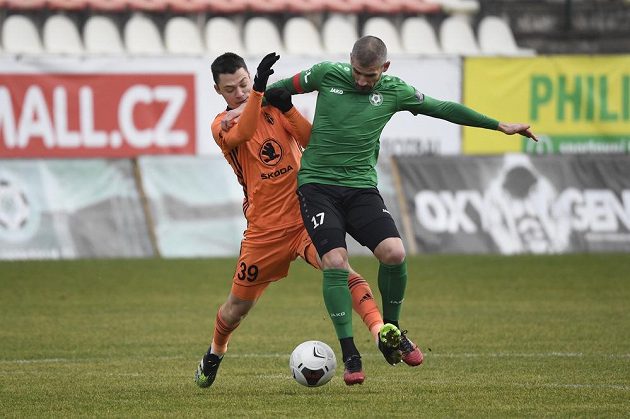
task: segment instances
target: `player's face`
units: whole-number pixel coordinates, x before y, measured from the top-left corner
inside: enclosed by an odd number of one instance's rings
[[[376,64],[369,66],[362,66],[351,56],[352,75],[355,81],[355,87],[361,91],[370,92],[379,80],[383,72],[387,71],[390,64],[389,60],[382,64]]]
[[[220,74],[219,77],[218,83],[214,86],[217,93],[223,96],[229,107],[233,109],[247,101],[252,87],[252,82],[248,72],[243,68],[239,68],[234,74]]]

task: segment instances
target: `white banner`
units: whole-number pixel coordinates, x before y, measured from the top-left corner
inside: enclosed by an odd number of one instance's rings
[[[131,162],[127,160],[0,160],[0,259],[64,259],[110,257],[145,257],[154,255],[135,182]]]
[[[139,159],[145,193],[150,203],[150,209],[159,251],[163,257],[202,257],[233,256],[239,254],[241,238],[246,227],[246,222],[242,209],[244,193],[230,166],[222,155],[201,157],[183,156],[157,157],[147,156]]]

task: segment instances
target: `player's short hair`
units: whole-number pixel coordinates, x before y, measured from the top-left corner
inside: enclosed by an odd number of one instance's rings
[[[379,37],[369,36],[364,36],[357,40],[354,45],[351,53],[354,60],[356,60],[359,65],[365,67],[379,66],[383,64],[387,61],[387,49],[385,44]]]
[[[218,84],[220,74],[234,74],[238,69],[243,68],[248,71],[247,67],[243,58],[235,53],[227,52],[217,57],[212,63],[211,68],[214,82]]]

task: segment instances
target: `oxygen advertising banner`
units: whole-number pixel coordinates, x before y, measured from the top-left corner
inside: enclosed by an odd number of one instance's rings
[[[501,133],[466,127],[463,131],[463,149],[465,154],[488,154],[510,152],[522,152],[542,154],[610,153],[630,153],[630,55],[618,56],[554,56],[527,58],[468,58],[464,64],[464,100],[466,105],[502,121],[530,123],[540,139],[539,144],[519,136],[507,137]]]
[[[99,59],[80,61],[53,59],[49,61],[4,61],[0,73],[0,158],[129,157],[146,154],[195,154],[197,139],[197,62],[174,67],[167,62],[146,60],[128,62]]]
[[[418,251],[428,253],[498,253],[507,255],[524,253],[539,254],[582,252],[630,251],[630,157],[613,155],[531,156],[524,154],[507,154],[503,156],[467,157],[396,157],[412,232]]]

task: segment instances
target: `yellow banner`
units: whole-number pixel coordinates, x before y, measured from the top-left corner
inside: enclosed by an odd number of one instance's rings
[[[630,55],[618,56],[563,56],[516,58],[466,58],[464,65],[464,104],[478,111],[501,121],[530,123],[534,132],[547,144],[550,152],[562,152],[563,142],[567,149],[580,149],[575,145],[580,143],[585,151],[595,143],[621,142],[620,152],[624,152],[630,140]],[[481,129],[465,127],[463,131],[463,153],[468,154],[487,154],[526,151],[528,144],[519,136],[508,137],[500,133]]]

